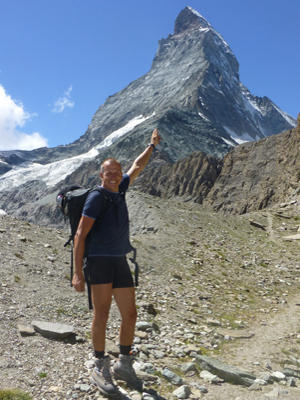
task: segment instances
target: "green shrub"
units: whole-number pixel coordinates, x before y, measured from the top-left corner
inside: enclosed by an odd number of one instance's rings
[[[28,394],[18,389],[9,389],[11,390],[0,389],[0,400],[32,400],[32,397]]]

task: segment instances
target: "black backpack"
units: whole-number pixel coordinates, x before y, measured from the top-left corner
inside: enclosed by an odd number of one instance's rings
[[[86,188],[76,185],[73,185],[62,188],[56,197],[56,202],[62,213],[66,222],[69,222],[71,231],[68,241],[64,245],[64,247],[71,245],[71,266],[70,283],[72,287],[73,271],[73,255],[74,239],[86,200],[90,192],[95,190],[102,194],[103,198],[103,205],[100,214],[95,222],[95,223],[100,224],[109,203],[113,203],[113,201],[104,188],[100,186],[94,189]],[[91,287],[87,260],[90,238],[90,232],[85,241],[85,249],[83,263],[83,269],[86,283],[88,288],[89,308],[92,309],[91,292]],[[138,286],[138,278],[139,268],[136,259],[136,249],[132,247],[133,254],[133,258],[129,259],[135,264],[135,286]],[[119,191],[123,196],[125,194],[120,187]]]
[[[102,194],[103,198],[103,206],[99,216],[95,222],[100,223],[106,210],[109,201],[112,202],[111,198],[107,196],[104,188],[100,187],[94,189],[86,188],[77,185],[73,185],[62,188],[56,197],[56,202],[64,217],[65,222],[69,223],[71,232],[68,240],[64,245],[64,247],[71,245],[71,263],[70,284],[72,287],[73,271],[73,255],[74,239],[86,200],[91,191],[96,190]],[[90,234],[88,234],[85,243],[85,249],[83,263],[83,269],[86,283],[88,288],[89,308],[92,309],[90,282],[87,263],[87,258],[90,238]]]

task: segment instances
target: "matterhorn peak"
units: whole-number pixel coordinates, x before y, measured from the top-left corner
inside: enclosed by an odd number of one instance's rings
[[[192,29],[196,27],[203,28],[211,28],[211,25],[209,23],[203,16],[193,9],[191,7],[187,6],[184,10],[182,10],[175,21],[174,32],[175,35],[187,30]]]

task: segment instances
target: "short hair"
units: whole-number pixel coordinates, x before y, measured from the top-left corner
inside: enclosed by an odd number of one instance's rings
[[[100,168],[100,172],[103,173],[104,171],[103,172],[104,168],[104,164],[107,163],[115,163],[120,165],[121,168],[121,164],[117,159],[113,158],[109,158],[105,159],[102,163]]]

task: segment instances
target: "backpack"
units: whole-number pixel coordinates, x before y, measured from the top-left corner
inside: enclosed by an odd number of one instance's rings
[[[109,203],[113,203],[113,201],[104,188],[100,186],[94,189],[86,188],[76,185],[73,185],[62,188],[56,197],[56,202],[64,217],[65,223],[69,222],[71,231],[68,241],[63,246],[71,245],[71,265],[70,284],[72,288],[73,270],[73,255],[74,239],[82,214],[83,209],[87,198],[90,193],[95,190],[102,194],[103,198],[103,205],[100,214],[94,223],[100,224]],[[92,309],[91,290],[91,286],[89,276],[89,272],[87,260],[90,238],[90,232],[85,241],[85,249],[83,261],[83,270],[88,290],[89,308]],[[138,286],[138,280],[139,268],[136,259],[136,249],[132,247],[133,255],[130,259],[135,265],[135,286]],[[120,188],[119,190],[120,194],[125,195],[124,191]]]
[[[111,198],[105,194],[105,188],[99,187],[95,189],[86,188],[76,185],[73,185],[62,188],[56,197],[56,202],[64,217],[65,222],[69,223],[71,232],[68,240],[64,245],[64,247],[71,245],[71,259],[70,284],[72,288],[73,270],[73,254],[74,240],[76,233],[82,214],[85,203],[88,196],[93,190],[96,190],[103,195],[103,206],[100,214],[95,222],[96,223],[100,223],[106,210],[109,201],[112,202]],[[85,249],[83,261],[83,270],[88,290],[89,308],[92,309],[91,295],[89,274],[88,272],[87,257],[89,248],[90,234],[88,234],[85,243]]]

